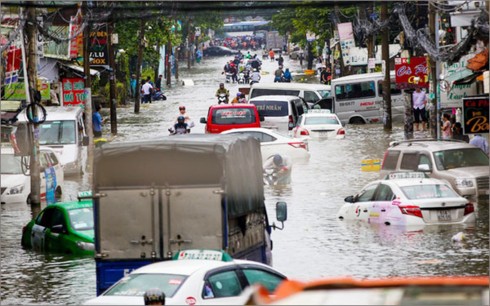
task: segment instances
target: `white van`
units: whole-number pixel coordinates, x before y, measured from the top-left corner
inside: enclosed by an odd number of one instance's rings
[[[382,89],[382,83],[384,79],[384,74],[380,72],[375,73],[358,74],[332,79],[331,84],[332,90],[330,96],[334,98],[335,103],[334,107],[334,111],[337,115],[343,124],[349,123],[353,124],[366,123],[378,123],[383,122],[384,104]],[[395,77],[394,71],[390,72],[391,83],[392,122],[396,121],[403,122],[404,114],[404,100],[403,91],[396,88]]]
[[[321,99],[329,96],[331,86],[322,84],[318,84],[296,83],[295,82],[289,83],[283,82],[285,83],[256,83],[251,86],[249,94],[249,99],[251,99],[260,96],[269,95],[296,96],[300,97],[306,101],[310,107],[316,102]]]
[[[266,96],[260,96],[250,99],[249,103],[256,106],[261,122],[261,127],[265,128],[269,128],[286,135],[290,134],[289,131],[291,131],[296,124],[299,117],[300,116],[308,111],[308,106],[305,101],[304,101],[297,96],[268,95]]]
[[[39,125],[39,142],[40,146],[47,146],[53,148],[60,157],[61,163],[64,167],[65,174],[82,174],[87,158],[87,150],[88,138],[85,127],[83,116],[83,109],[80,107],[74,107],[54,106],[52,107],[45,107],[46,111],[46,121]],[[25,109],[18,115],[18,124],[27,124]]]

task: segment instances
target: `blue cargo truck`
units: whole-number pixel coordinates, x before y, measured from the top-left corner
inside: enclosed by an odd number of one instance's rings
[[[224,250],[235,258],[246,259],[271,264],[271,229],[276,228],[275,224],[269,224],[264,198],[260,144],[256,139],[249,136],[189,134],[153,140],[106,144],[96,150],[94,160],[94,188],[95,254],[97,286],[97,295],[101,294],[119,279],[134,269],[153,262],[171,259],[173,255],[182,250],[195,249],[211,249]],[[276,205],[276,217],[281,223],[287,219],[287,204],[279,201]]]

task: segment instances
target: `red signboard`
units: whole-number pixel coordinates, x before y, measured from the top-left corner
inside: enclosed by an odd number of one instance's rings
[[[22,56],[21,49],[13,46],[11,46],[7,52],[6,64],[6,68],[5,72],[12,72],[17,71],[20,69],[20,65],[22,61]]]
[[[84,90],[85,86],[84,79],[82,78],[66,78],[62,80],[62,86],[63,104],[64,106],[71,105],[85,104],[85,94]]]
[[[424,57],[413,57],[409,58],[395,58],[395,77],[396,83],[398,88],[402,89],[413,88],[429,88],[429,84],[427,63],[427,59]]]

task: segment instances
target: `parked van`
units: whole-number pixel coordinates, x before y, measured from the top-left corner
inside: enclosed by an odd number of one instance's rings
[[[331,86],[327,85],[320,84],[292,83],[257,83],[252,85],[250,90],[249,99],[251,99],[259,96],[270,95],[285,95],[296,96],[300,97],[306,101],[311,107],[314,103],[323,98],[329,96]]]
[[[384,74],[380,72],[375,73],[358,74],[332,79],[331,84],[332,91],[330,95],[334,98],[335,103],[334,107],[334,111],[337,115],[343,124],[349,123],[353,124],[368,123],[378,123],[383,122],[384,108],[384,104],[382,88],[382,83],[384,79]],[[403,122],[404,114],[404,98],[402,90],[396,88],[395,77],[394,70],[390,74],[391,81],[390,86],[392,110],[392,121]]]
[[[54,106],[52,107],[45,107],[46,111],[46,119],[43,123],[39,125],[39,142],[40,146],[47,146],[52,148],[59,154],[61,163],[64,167],[65,174],[81,174],[87,159],[87,150],[88,138],[85,127],[83,116],[83,109],[80,107],[72,107]],[[18,116],[18,125],[28,124],[25,108]],[[23,140],[17,139],[18,142]]]
[[[200,118],[200,123],[206,124],[205,129],[205,133],[211,133],[216,134],[228,130],[236,128],[242,128],[261,127],[259,115],[255,106],[250,104],[222,104],[220,105],[213,105],[209,107],[207,118],[204,117]]]
[[[293,128],[296,124],[299,117],[308,110],[308,105],[302,99],[297,96],[269,95],[263,95],[265,96],[260,96],[250,99],[249,103],[256,106],[261,122],[261,126],[265,128],[270,128],[287,135]]]
[[[95,150],[94,163],[94,216],[96,281],[98,295],[134,269],[157,261],[170,260],[182,250],[203,249],[223,250],[235,258],[256,261],[272,265],[272,229],[282,229],[287,218],[287,203],[276,202],[276,220],[282,223],[279,227],[270,222],[265,204],[262,161],[260,142],[251,136],[235,135],[188,134],[183,137],[165,137],[158,139],[107,144]]]

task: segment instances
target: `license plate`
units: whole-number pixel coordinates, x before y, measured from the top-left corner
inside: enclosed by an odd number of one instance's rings
[[[437,217],[438,221],[443,221],[441,222],[447,221],[451,221],[451,214],[449,210],[438,210],[437,213]]]

